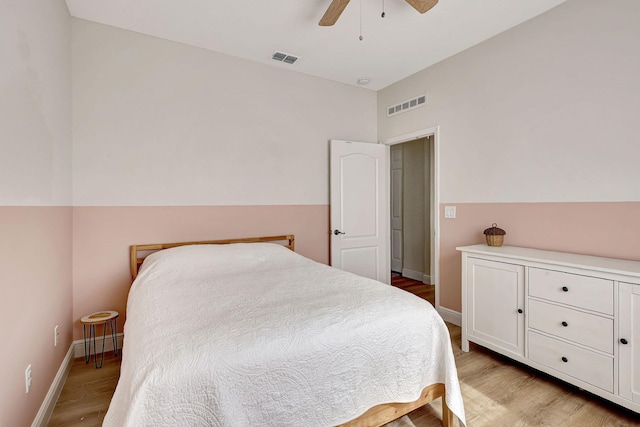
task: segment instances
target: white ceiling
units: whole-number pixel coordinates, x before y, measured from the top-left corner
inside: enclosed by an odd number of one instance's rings
[[[432,9],[422,16],[403,0],[352,0],[336,24],[331,27],[319,27],[318,23],[331,0],[104,0],[65,0],[72,16],[191,45],[270,65],[353,85],[361,76],[371,79],[367,89],[378,90],[531,18],[566,0],[442,0]],[[270,58],[276,49],[302,58],[292,65],[276,62]],[[380,17],[384,3],[386,18]],[[361,21],[363,40],[359,40]]]

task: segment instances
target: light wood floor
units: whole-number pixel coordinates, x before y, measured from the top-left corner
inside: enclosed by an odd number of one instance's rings
[[[510,360],[473,344],[469,353],[462,352],[460,346],[460,328],[447,323],[450,333],[464,400],[468,427],[513,427],[517,426],[580,427],[597,427],[640,426],[640,415],[624,409]],[[92,363],[86,365],[83,358],[75,360],[48,426],[100,426],[116,385],[121,361],[108,353],[105,357],[103,369],[96,370]],[[440,426],[440,399],[409,414],[416,427]],[[428,300],[435,301],[434,287],[401,277],[393,277],[393,284]]]

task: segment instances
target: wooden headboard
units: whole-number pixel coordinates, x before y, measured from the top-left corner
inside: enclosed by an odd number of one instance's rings
[[[294,252],[294,235],[280,235],[278,236],[273,236],[246,238],[229,239],[205,241],[198,241],[171,243],[147,244],[130,246],[130,268],[132,280],[134,280],[137,276],[139,268],[146,256],[156,251],[180,246],[206,244],[221,244],[244,243],[271,242],[287,242],[283,245]],[[144,252],[143,256],[139,253]]]

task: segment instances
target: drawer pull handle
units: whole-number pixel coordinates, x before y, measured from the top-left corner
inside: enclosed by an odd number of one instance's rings
[[[523,311],[522,309],[518,309],[517,311],[520,315],[521,313],[522,315]]]
[[[568,361],[567,357],[562,357],[561,360],[566,363],[568,362]]]
[[[621,338],[623,339],[620,339],[620,341],[623,345],[627,345],[628,343],[628,342],[625,338]]]
[[[562,290],[563,292],[567,292],[569,291],[568,287],[564,286],[563,285]]]
[[[563,327],[568,327],[568,323],[565,321],[564,321],[561,323]]]

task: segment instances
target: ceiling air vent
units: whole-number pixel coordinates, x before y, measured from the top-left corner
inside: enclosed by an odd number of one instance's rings
[[[290,64],[294,64],[300,57],[298,56],[279,51],[274,51],[272,58],[273,59],[280,62],[284,62]]]
[[[387,110],[387,117],[389,117],[415,109],[426,105],[427,94],[423,94],[416,97],[388,107]]]

